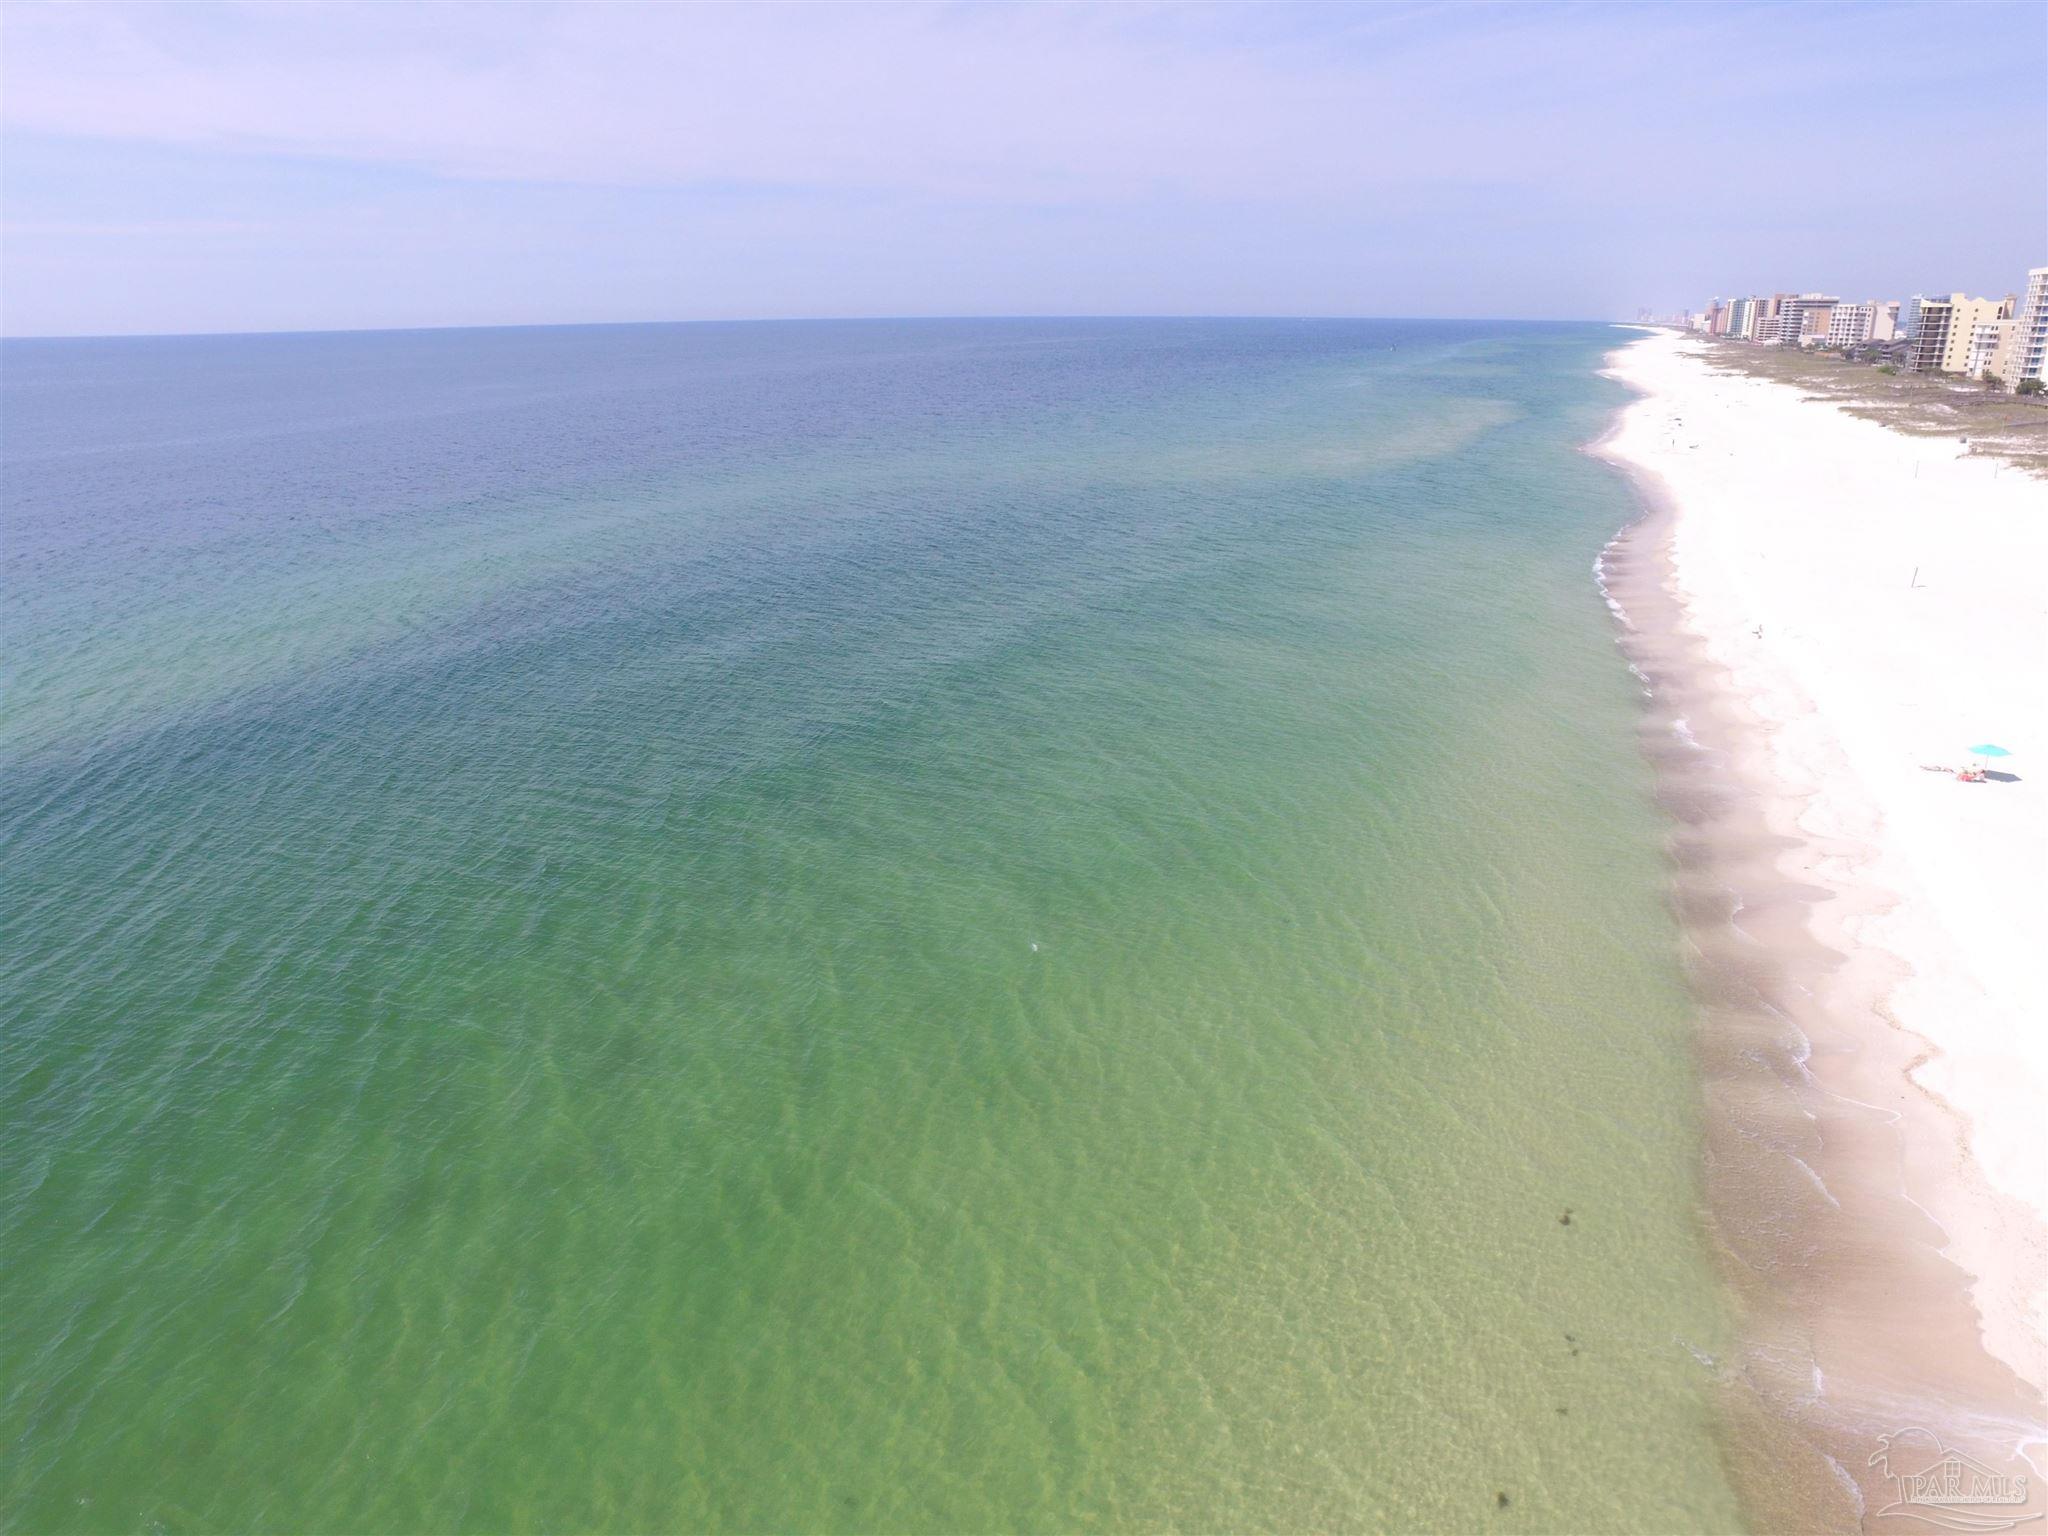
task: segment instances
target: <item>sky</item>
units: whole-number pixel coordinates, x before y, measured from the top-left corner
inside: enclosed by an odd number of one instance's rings
[[[0,332],[22,336],[832,316],[1166,314],[1607,318],[1704,305],[1709,295],[1815,289],[1863,299],[1940,291],[2005,294],[2048,258],[2048,4],[1122,5],[44,5],[0,6]]]

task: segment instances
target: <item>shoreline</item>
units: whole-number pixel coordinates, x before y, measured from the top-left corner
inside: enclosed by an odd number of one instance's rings
[[[1639,393],[1590,451],[1629,475],[1649,510],[1604,550],[1597,572],[1646,695],[1642,743],[1672,825],[1672,893],[1699,1007],[1709,1234],[1740,1305],[1744,1358],[1723,1364],[1724,1449],[1759,1529],[1877,1529],[1896,1488],[1872,1461],[1882,1435],[1919,1427],[2008,1475],[2030,1478],[2028,1514],[2041,1509],[2042,1388],[2048,1375],[2048,1196],[2029,1182],[2031,1088],[2048,1078],[2038,1046],[2018,1061],[2030,992],[2014,929],[1958,944],[1948,886],[1917,875],[1914,854],[1949,852],[1944,818],[1966,802],[1934,803],[1915,828],[1927,791],[2007,796],[1967,810],[2029,825],[1999,826],[2016,861],[1987,867],[1995,898],[2039,905],[2023,861],[2040,829],[2040,791],[2022,777],[1980,786],[1890,770],[1902,736],[1936,729],[1897,656],[1858,653],[1859,626],[1886,622],[1866,584],[1873,571],[1840,551],[1868,535],[1871,555],[1902,530],[1954,579],[1961,540],[2038,578],[2047,493],[2009,482],[1983,507],[1994,466],[1960,461],[1778,385],[1713,373],[1675,337],[1653,335],[1609,354],[1609,373]],[[1906,617],[1907,663],[1969,665],[1971,637],[1946,634],[1926,608]],[[2024,692],[2028,614],[2006,603],[2008,684]],[[1984,516],[1962,527],[1952,509],[1974,492]],[[2011,729],[2018,750],[2045,744],[2036,730]]]

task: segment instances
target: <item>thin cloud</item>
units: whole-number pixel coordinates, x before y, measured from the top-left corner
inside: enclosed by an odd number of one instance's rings
[[[1742,287],[1827,286],[1862,292],[2013,284],[2048,224],[2038,72],[2048,13],[2029,5],[1972,9],[1973,34],[2010,43],[1926,52],[1923,31],[1941,13],[1918,6],[399,6],[9,5],[0,17],[0,134],[5,138],[4,327],[18,330],[232,328],[239,323],[299,325],[844,313],[1193,312],[1593,315]],[[1900,219],[1901,199],[1934,183],[1971,218]],[[1910,55],[1916,91],[1873,89]],[[134,237],[127,257],[105,248],[116,229]]]

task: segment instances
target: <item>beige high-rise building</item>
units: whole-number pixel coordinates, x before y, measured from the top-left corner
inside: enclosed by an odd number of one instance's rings
[[[1974,325],[1962,372],[1970,378],[1981,378],[1989,371],[1995,358],[2005,350],[2005,345],[2017,325],[2011,317],[1978,322]]]
[[[1838,300],[1833,296],[1817,294],[1782,296],[1778,311],[1776,338],[1781,344],[1795,345],[1824,337],[1830,312]]]
[[[1942,372],[1960,374],[1966,372],[1979,325],[2003,319],[2004,300],[1972,299],[1959,292],[1943,298],[1921,300],[1914,337],[1907,353],[1907,368],[1917,372]]]

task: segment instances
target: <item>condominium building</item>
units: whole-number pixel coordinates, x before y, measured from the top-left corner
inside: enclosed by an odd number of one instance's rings
[[[2001,320],[2004,300],[1973,299],[1957,292],[1944,298],[1920,298],[1913,332],[1907,352],[1906,367],[1915,372],[1966,373],[1979,324]]]
[[[1930,299],[1916,295],[1910,302],[1912,315],[1905,366],[1910,372],[1940,372],[1953,316],[1949,300]]]
[[[1863,344],[1871,340],[1878,306],[1873,302],[1836,304],[1831,311],[1824,339],[1829,346],[1847,346]]]
[[[1825,339],[1828,345],[1849,346],[1892,341],[1896,335],[1900,308],[1899,301],[1871,301],[1837,304],[1830,314]]]
[[[1780,293],[1768,297],[1760,296],[1756,299],[1755,318],[1752,327],[1752,339],[1760,343],[1773,344],[1777,341],[1777,331],[1782,305],[1789,296]]]
[[[1989,320],[1980,320],[1973,325],[1962,372],[1970,378],[1981,378],[1988,372],[1995,358],[2005,350],[2005,344],[2018,323],[2010,317]]]
[[[2016,389],[2025,380],[2048,381],[2048,266],[2029,270],[2025,291],[2005,346],[1993,363],[1993,372],[2009,388]]]
[[[1776,339],[1783,344],[1797,345],[1804,339],[1817,339],[1825,334],[1828,316],[1838,299],[1832,296],[1807,294],[1781,297],[1777,318]]]

